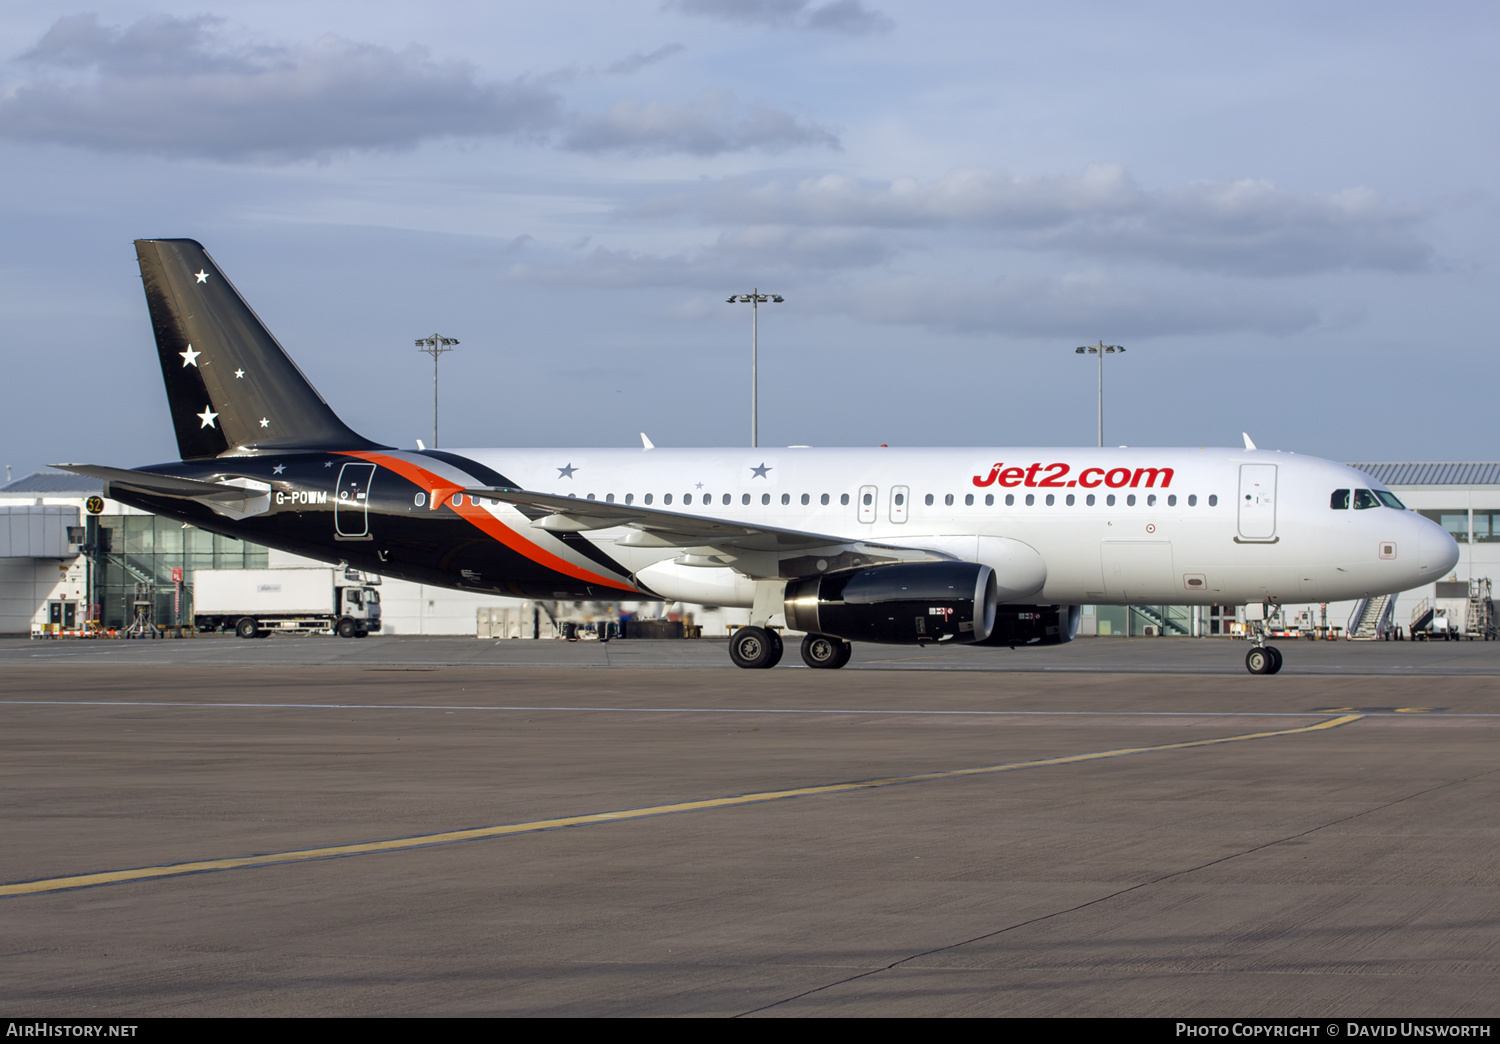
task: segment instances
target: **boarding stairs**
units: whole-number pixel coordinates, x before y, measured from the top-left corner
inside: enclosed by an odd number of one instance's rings
[[[1497,619],[1491,591],[1491,581],[1487,578],[1469,580],[1469,593],[1464,632],[1465,637],[1471,640],[1478,638],[1485,640],[1500,640],[1500,623]]]
[[[1131,605],[1130,610],[1141,618],[1147,625],[1157,627],[1156,634],[1163,636],[1172,635],[1187,636],[1191,633],[1188,625],[1168,614],[1163,607],[1144,605]]]
[[[1357,602],[1349,621],[1346,633],[1349,640],[1378,640],[1386,638],[1393,629],[1393,619],[1396,594],[1385,594],[1362,599]]]

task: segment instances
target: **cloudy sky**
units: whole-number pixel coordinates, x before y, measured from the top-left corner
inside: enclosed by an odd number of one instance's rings
[[[1139,445],[1233,445],[1248,430],[1260,445],[1343,459],[1497,459],[1495,342],[1497,9],[1485,3],[1048,4],[910,3],[899,0],[556,0],[548,5],[445,2],[108,3],[82,7],[14,0],[0,8],[0,148],[5,391],[0,452],[19,474],[59,459],[136,465],[176,457],[131,242],[138,237],[199,238],[334,407],[360,433],[407,447],[430,435],[431,362],[412,341],[435,331],[463,342],[442,360],[443,445],[636,445],[643,429],[660,445],[739,445],[748,439],[750,308],[723,299],[756,286],[786,296],[761,314],[761,443],[824,445],[1093,444],[1097,372],[1073,347],[1102,339],[1129,348],[1106,362],[1106,442]]]

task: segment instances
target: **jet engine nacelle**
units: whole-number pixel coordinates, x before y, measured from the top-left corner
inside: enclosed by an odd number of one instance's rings
[[[1081,613],[1081,605],[1018,605],[1008,604],[998,607],[995,625],[987,638],[978,644],[994,646],[1039,646],[1064,644],[1074,639],[1078,630]]]
[[[788,628],[846,639],[896,644],[945,641],[963,644],[982,641],[991,634],[996,618],[998,586],[994,572],[989,566],[967,562],[931,562],[895,564],[836,572],[794,581],[787,585],[784,609]]]

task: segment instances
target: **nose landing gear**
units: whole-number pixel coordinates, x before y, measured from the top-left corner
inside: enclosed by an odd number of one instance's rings
[[[1283,664],[1282,654],[1274,647],[1268,644],[1269,622],[1280,609],[1277,603],[1266,603],[1262,605],[1246,605],[1246,622],[1253,625],[1253,646],[1246,656],[1246,668],[1250,673],[1260,675],[1273,675],[1279,672]]]
[[[1272,675],[1278,673],[1283,663],[1283,657],[1279,650],[1270,645],[1258,645],[1248,652],[1246,658],[1246,669],[1253,674],[1259,674]]]

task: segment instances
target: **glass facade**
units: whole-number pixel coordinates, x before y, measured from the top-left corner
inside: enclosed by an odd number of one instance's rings
[[[1462,544],[1470,542],[1470,518],[1468,508],[1451,508],[1447,509],[1422,509],[1419,514],[1437,523],[1450,533],[1456,541]],[[1500,511],[1477,509],[1472,512],[1473,519],[1472,542],[1477,543],[1500,542]]]
[[[94,597],[101,607],[100,623],[107,628],[125,627],[133,617],[132,605],[138,598],[151,602],[153,621],[160,626],[191,622],[193,576],[200,569],[267,568],[269,551],[262,546],[215,534],[160,517],[132,515],[104,515],[88,518],[91,538],[96,526],[107,549],[97,554],[94,577]],[[183,582],[182,598],[179,603],[172,570],[182,568]]]

